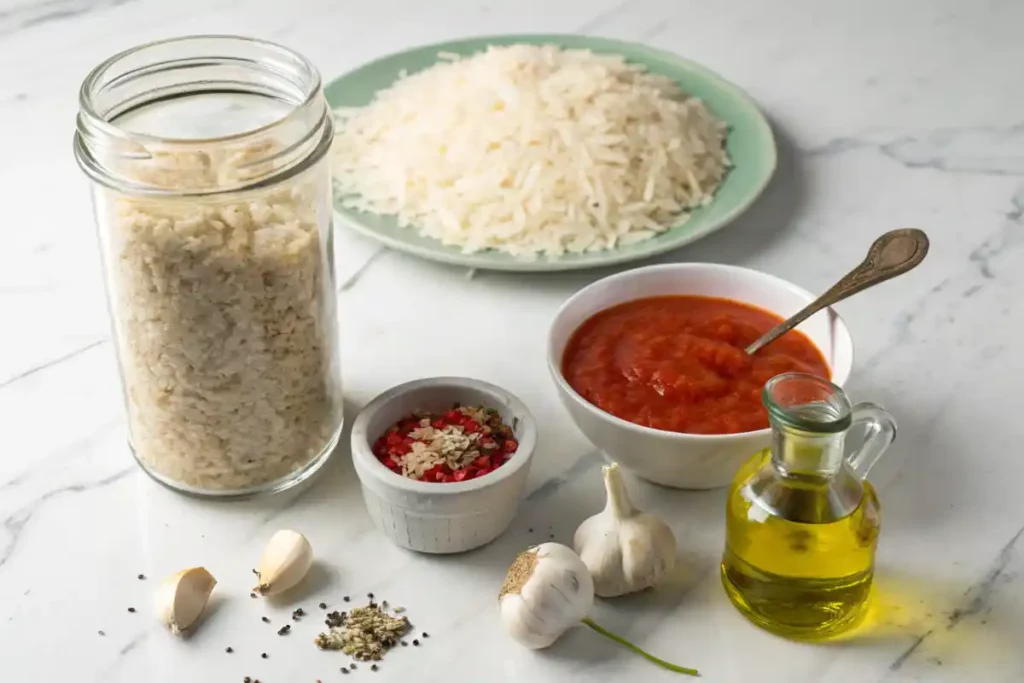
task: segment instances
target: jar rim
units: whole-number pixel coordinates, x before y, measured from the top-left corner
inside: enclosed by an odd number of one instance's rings
[[[99,183],[113,187],[121,185],[124,180],[109,170],[95,152],[108,142],[119,148],[111,156],[133,161],[152,158],[151,146],[185,151],[230,144],[269,135],[270,131],[304,123],[302,116],[308,118],[306,137],[291,144],[289,152],[299,147],[309,147],[310,163],[290,164],[267,178],[237,187],[181,190],[132,185],[131,191],[142,194],[206,195],[232,192],[276,183],[282,174],[289,176],[304,169],[327,153],[333,136],[333,117],[323,97],[321,76],[312,62],[298,52],[271,41],[232,34],[198,34],[150,41],[121,51],[102,61],[87,74],[79,90],[79,111],[73,145],[76,159],[87,175]],[[209,86],[191,92],[164,94],[144,93],[136,104],[118,112],[118,101],[105,113],[95,100],[108,88],[187,66],[193,61],[202,66],[243,66],[265,76],[262,82],[232,82],[239,88],[227,91],[266,96],[289,106],[284,114],[258,126],[218,136],[182,138],[129,130],[117,124],[117,119],[134,110],[176,97],[225,91]],[[177,45],[187,46],[218,41],[235,46],[240,54],[213,50],[208,55],[198,51],[178,59],[157,59],[104,80],[115,66],[151,50]],[[248,56],[240,53],[246,48],[267,53]],[[315,135],[320,136],[315,145],[305,145]]]
[[[295,115],[298,110],[312,102],[321,90],[321,76],[312,62],[299,53],[272,41],[233,34],[196,34],[155,40],[125,49],[104,60],[87,74],[79,90],[79,113],[88,115],[93,123],[113,134],[127,134],[136,139],[158,142],[165,142],[185,145],[218,143],[246,137],[263,131],[278,124]],[[175,138],[143,133],[129,132],[115,125],[116,118],[109,120],[97,112],[93,103],[96,85],[112,66],[131,56],[156,47],[177,43],[182,44],[205,40],[226,40],[257,46],[283,55],[295,61],[306,71],[309,81],[301,101],[293,102],[294,108],[284,116],[260,127],[222,136],[207,138]]]

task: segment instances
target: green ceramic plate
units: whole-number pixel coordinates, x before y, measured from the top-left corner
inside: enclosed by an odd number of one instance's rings
[[[638,44],[607,39],[573,35],[507,35],[467,39],[416,48],[376,60],[330,82],[325,89],[330,106],[361,106],[369,103],[376,92],[391,86],[403,69],[411,73],[425,69],[437,61],[441,51],[466,55],[484,50],[488,45],[529,44],[552,44],[567,48],[589,49],[595,52],[614,53],[677,81],[685,92],[702,99],[715,115],[730,125],[726,148],[734,164],[711,204],[693,212],[689,220],[647,241],[610,250],[525,261],[496,251],[465,254],[434,239],[420,236],[413,228],[400,228],[393,217],[362,212],[343,207],[335,196],[335,208],[343,223],[391,247],[429,259],[473,268],[512,271],[555,271],[607,266],[646,258],[690,243],[728,224],[749,207],[766,186],[776,166],[776,151],[772,132],[766,120],[746,94],[704,67],[667,52]]]

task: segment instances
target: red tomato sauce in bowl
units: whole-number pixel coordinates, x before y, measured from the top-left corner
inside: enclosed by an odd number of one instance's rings
[[[584,322],[572,335],[562,358],[562,372],[569,385],[588,402],[611,414],[635,424],[668,431],[696,434],[735,434],[768,427],[767,413],[761,401],[761,392],[766,382],[775,375],[796,370],[830,379],[829,367],[820,351],[806,335],[793,330],[750,357],[743,349],[784,319],[772,313],[734,300],[700,296],[660,296],[635,300],[600,311]]]

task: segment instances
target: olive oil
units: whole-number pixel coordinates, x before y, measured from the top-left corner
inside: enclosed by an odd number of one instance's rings
[[[726,509],[726,542],[721,567],[722,583],[731,602],[752,622],[778,635],[801,640],[817,640],[835,637],[855,626],[866,612],[869,601],[880,522],[880,506],[874,489],[863,477],[895,438],[895,421],[879,406],[865,403],[852,406],[840,388],[820,378],[793,372],[775,377],[766,384],[763,395],[772,428],[772,447],[754,454],[737,472],[729,491]],[[867,437],[859,448],[845,455],[845,435],[853,424],[864,424]]]
[[[776,515],[757,508],[759,504],[735,490],[730,492],[727,513],[727,539],[721,570],[725,590],[735,606],[755,624],[783,636],[800,639],[822,639],[839,634],[856,625],[865,612],[872,580],[875,551],[880,524],[878,500],[872,487],[865,481],[861,503],[848,515],[836,517],[828,503],[828,479],[821,477],[800,477],[794,482],[785,506]],[[764,468],[772,454],[767,449],[752,458],[737,477],[737,487],[757,470]]]

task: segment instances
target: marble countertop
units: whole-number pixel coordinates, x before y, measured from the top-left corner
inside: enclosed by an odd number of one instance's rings
[[[19,683],[240,681],[245,674],[267,683],[339,680],[340,658],[312,647],[313,623],[282,639],[259,616],[284,620],[290,609],[249,600],[250,568],[273,529],[303,529],[329,570],[320,572],[304,606],[370,592],[404,606],[430,640],[389,657],[376,675],[380,681],[678,680],[590,633],[577,629],[544,653],[522,650],[504,635],[495,613],[495,594],[513,553],[534,541],[570,539],[576,524],[602,505],[598,458],[558,403],[543,362],[544,332],[557,305],[603,272],[539,276],[476,274],[415,260],[341,230],[337,241],[347,414],[390,385],[423,375],[458,374],[488,379],[518,394],[539,418],[541,441],[520,518],[498,543],[461,557],[426,557],[394,548],[370,526],[344,448],[310,490],[267,500],[229,504],[198,502],[167,492],[142,475],[129,457],[87,186],[70,153],[78,84],[89,68],[116,51],[155,38],[194,33],[245,33],[282,42],[308,54],[329,78],[374,57],[415,44],[461,36],[515,31],[583,32],[651,43],[702,62],[749,91],[774,123],[780,146],[780,168],[765,197],[734,225],[662,261],[707,260],[757,267],[818,291],[859,260],[873,238],[884,229],[919,225],[932,235],[932,254],[916,272],[838,306],[852,329],[858,354],[850,394],[886,405],[902,425],[898,443],[872,473],[884,507],[878,573],[880,619],[873,632],[844,644],[817,646],[782,641],[748,624],[728,603],[719,583],[724,491],[678,492],[631,481],[638,503],[668,518],[681,542],[684,571],[661,590],[597,605],[597,620],[662,655],[699,668],[712,683],[1018,682],[1024,679],[1024,459],[1020,455],[1022,428],[1010,410],[1019,405],[1024,359],[1011,351],[1024,333],[1024,91],[1021,86],[1023,3],[867,0],[849,3],[664,0],[470,1],[218,0],[0,0],[0,191],[5,203],[0,285],[0,679]],[[192,639],[170,638],[149,613],[156,578],[193,564],[205,564],[221,580],[214,612]],[[453,335],[434,322],[437,303],[477,322],[472,336]]]

